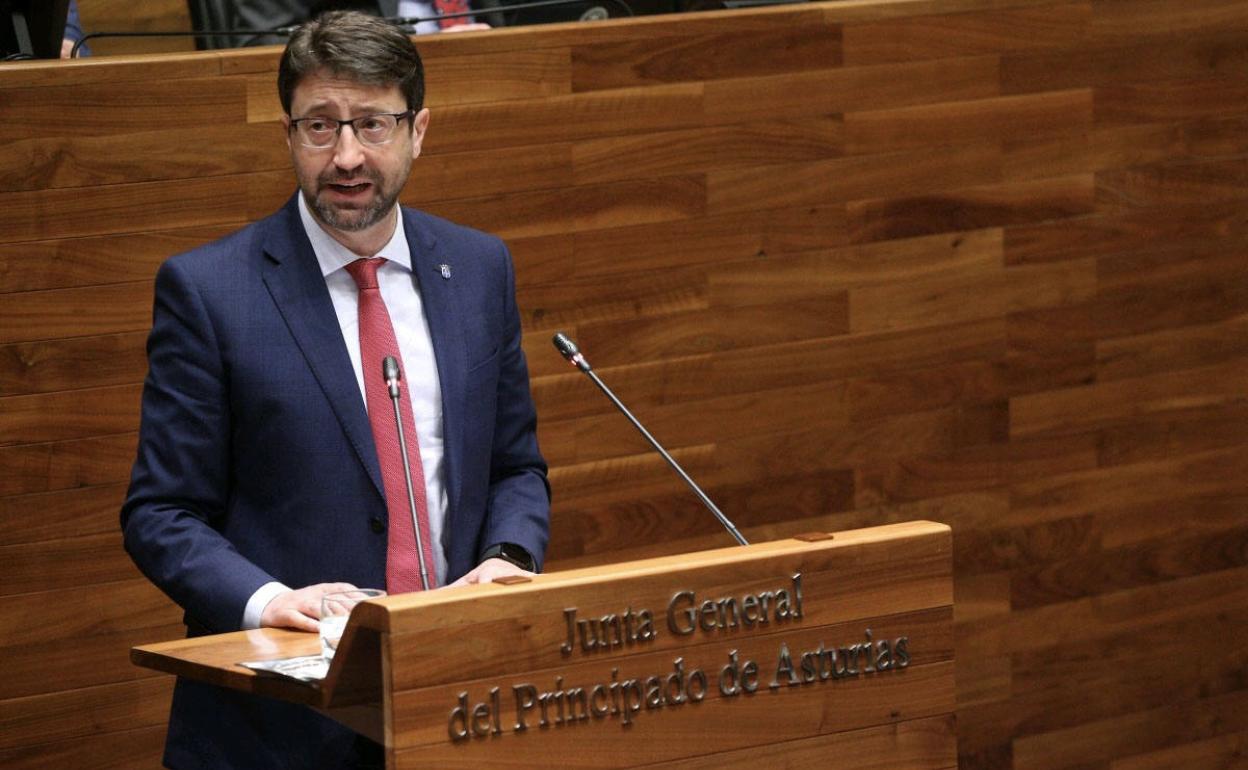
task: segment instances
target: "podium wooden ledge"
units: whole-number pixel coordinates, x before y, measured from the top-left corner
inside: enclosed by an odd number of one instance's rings
[[[552,573],[510,585],[489,584],[388,597],[360,604],[352,614],[326,680],[316,685],[255,673],[238,662],[318,654],[320,640],[310,633],[262,629],[141,646],[131,650],[133,663],[183,677],[314,707],[385,745],[388,768],[539,768],[668,767],[686,770],[783,765],[791,769],[836,767],[935,770],[955,767],[951,532],[942,524],[918,521],[844,532]]]

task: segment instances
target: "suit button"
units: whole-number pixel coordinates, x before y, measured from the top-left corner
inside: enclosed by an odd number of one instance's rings
[[[374,533],[381,533],[385,531],[385,525],[380,517],[372,517],[370,521],[370,527]]]

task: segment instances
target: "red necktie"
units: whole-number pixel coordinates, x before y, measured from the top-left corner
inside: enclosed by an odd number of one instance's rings
[[[409,506],[401,452],[394,419],[392,402],[382,375],[382,361],[387,356],[393,356],[398,360],[404,380],[408,380],[409,374],[402,361],[391,320],[378,286],[377,270],[386,261],[383,257],[357,260],[345,266],[359,288],[358,312],[360,348],[367,408],[381,469],[389,522],[386,572],[387,592],[393,594],[422,590],[414,527]],[[423,470],[410,398],[405,388],[399,400],[401,416],[426,567],[431,587],[436,585],[435,566],[428,518]]]
[[[444,17],[438,19],[438,26],[443,29],[458,25],[468,24],[472,22],[471,17],[465,16],[445,18],[446,14],[464,13],[470,11],[468,0],[434,0],[435,10]]]

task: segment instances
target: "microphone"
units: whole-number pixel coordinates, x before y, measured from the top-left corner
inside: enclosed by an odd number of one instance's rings
[[[562,332],[557,332],[552,339],[553,344],[563,357],[589,377],[685,482],[740,545],[750,545],[735,526],[710,499],[705,493],[635,417],[597,375],[574,341]]]
[[[423,589],[427,591],[431,588],[423,547],[422,535],[416,508],[413,483],[401,415],[400,400],[400,387],[401,373],[397,358],[387,355],[382,361],[382,372],[393,406],[405,480],[410,514],[414,530],[420,575]]]

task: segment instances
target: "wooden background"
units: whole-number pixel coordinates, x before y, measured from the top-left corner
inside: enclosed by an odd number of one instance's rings
[[[551,569],[730,542],[596,391],[549,347],[556,328],[577,338],[601,373],[753,539],[925,517],[954,527],[959,750],[962,768],[1125,770],[1232,767],[1248,752],[1248,79],[1248,3],[1223,0],[879,0],[424,39],[434,121],[405,201],[505,236],[514,246],[533,382],[556,495]],[[293,190],[273,86],[276,52],[267,50],[0,68],[0,446],[0,767],[156,767],[171,682],[127,663],[128,646],[180,636],[179,613],[136,573],[121,549],[116,517],[132,458],[154,270],[162,259],[273,211]]]

